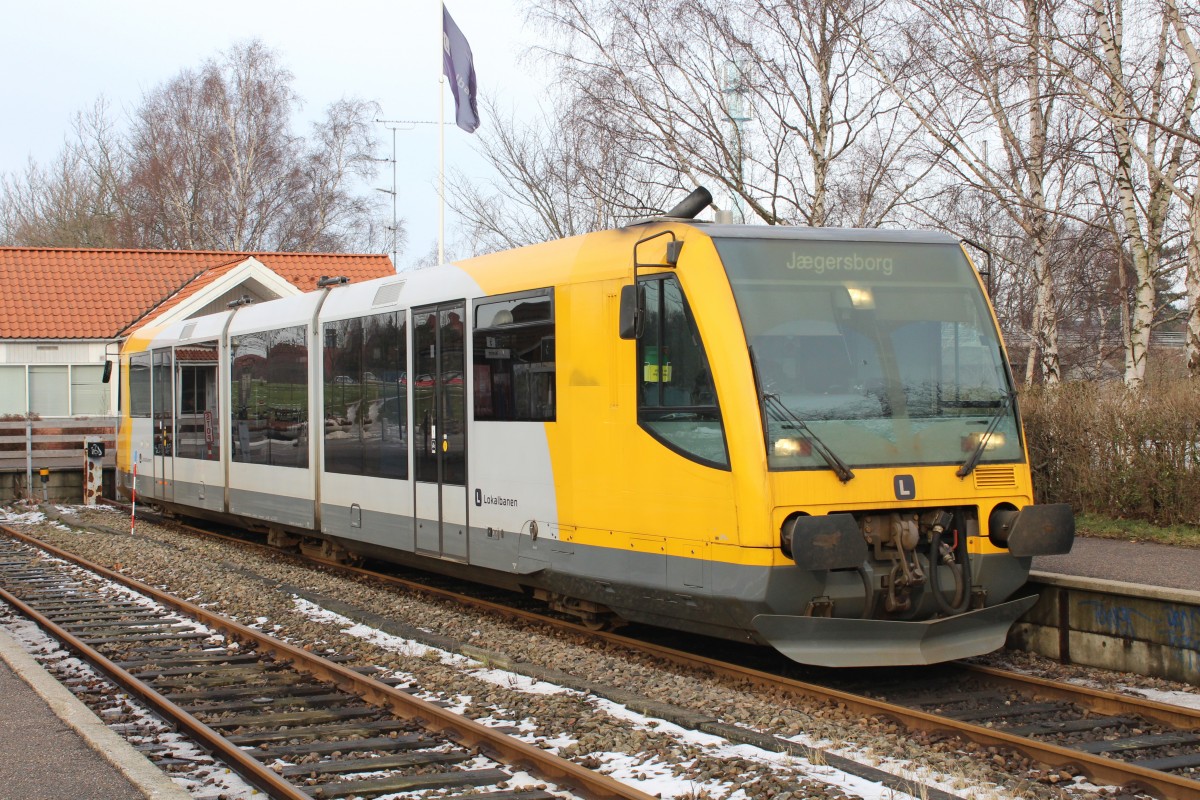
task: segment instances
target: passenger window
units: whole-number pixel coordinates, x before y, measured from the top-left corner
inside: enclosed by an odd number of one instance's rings
[[[473,349],[475,419],[480,420],[508,420],[553,421],[556,417],[556,382],[555,325],[552,289],[542,289],[484,299],[476,302]]]
[[[308,467],[308,436],[307,425],[308,371],[306,326],[297,326],[240,336],[231,342],[233,450],[232,459],[238,462],[304,468]]]
[[[157,456],[173,456],[172,432],[173,426],[172,351],[168,349],[152,351],[152,393],[153,425],[153,453]]]
[[[678,280],[673,276],[655,277],[642,280],[645,289],[646,311],[644,332],[637,345],[639,398],[638,419],[641,426],[665,444],[695,460],[726,469],[729,465],[720,413],[708,360],[697,327]]]
[[[408,479],[408,393],[406,319],[404,312],[391,312],[372,316],[326,323],[323,329],[324,466],[327,472],[397,479]]]

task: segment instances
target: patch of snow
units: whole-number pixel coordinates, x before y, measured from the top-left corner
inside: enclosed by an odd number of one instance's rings
[[[733,744],[721,737],[686,729],[672,723],[640,714],[624,706],[599,697],[588,697],[588,702],[602,712],[662,735],[670,736],[704,750],[717,759],[734,757],[762,764],[775,771],[789,772],[797,779],[808,779],[835,787],[866,800],[913,800],[912,796],[826,765],[815,764],[805,758],[764,750],[749,745]],[[309,619],[338,626],[342,633],[369,641],[392,652],[438,658],[442,663],[465,669],[473,676],[514,691],[536,694],[569,694],[576,690],[491,667],[471,668],[476,662],[463,656],[382,632],[299,598],[294,598],[297,609]],[[736,782],[708,781],[701,783],[675,775],[671,764],[621,753],[591,753],[601,764],[599,771],[649,794],[667,798],[699,797],[702,792],[729,800],[748,800],[749,796]],[[521,738],[556,753],[574,744],[575,740],[565,736],[550,739],[531,735],[536,726],[524,720],[503,720],[492,717],[482,721],[490,725],[512,725],[527,734]],[[906,779],[928,782],[921,769],[910,763],[896,762],[891,768],[879,767]],[[470,704],[472,698],[459,696],[451,699],[453,712],[462,713]],[[965,798],[1008,800],[1005,794],[990,791],[986,793],[972,792]],[[961,787],[952,787],[947,783],[938,786],[949,791],[959,791]]]
[[[22,512],[11,510],[7,508],[0,508],[0,522],[8,524],[26,524],[31,525],[40,523],[45,521],[46,517],[44,513],[40,511]]]
[[[1200,710],[1200,693],[1181,691],[1162,691],[1143,687],[1123,686],[1120,690],[1138,695],[1146,699],[1181,707]]]

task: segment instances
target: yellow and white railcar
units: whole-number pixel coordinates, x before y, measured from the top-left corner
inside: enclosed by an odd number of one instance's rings
[[[1009,600],[1026,580],[1032,555],[1068,551],[1074,532],[1069,508],[1036,504],[1007,361],[982,284],[959,242],[936,233],[712,225],[670,216],[637,225],[519,249],[354,285],[329,285],[299,297],[252,305],[133,335],[123,349],[119,484],[128,492],[136,465],[138,497],[183,513],[230,518],[266,529],[274,542],[388,559],[535,594],[591,622],[636,621],[776,647],[799,662],[832,665],[928,663],[995,650],[1032,599]]]

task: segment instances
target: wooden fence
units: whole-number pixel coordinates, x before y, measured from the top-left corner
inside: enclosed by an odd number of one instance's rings
[[[115,468],[117,419],[113,417],[92,417],[88,418],[60,418],[33,420],[21,418],[0,420],[0,473],[36,473],[43,467],[53,471],[70,470],[82,470],[84,462],[84,442],[88,439],[97,439],[105,445],[103,467],[107,469]]]

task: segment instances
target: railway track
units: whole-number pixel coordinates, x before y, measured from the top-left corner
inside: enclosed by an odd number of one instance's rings
[[[1099,784],[1136,787],[1162,798],[1200,798],[1200,711],[968,664],[956,664],[936,669],[859,673],[857,678],[832,677],[818,684],[762,668],[735,664],[676,647],[670,647],[610,632],[601,632],[532,611],[403,578],[322,562],[324,566],[343,570],[510,617],[566,629],[583,636],[634,650],[682,667],[820,702],[840,704],[860,715],[892,719],[908,728],[958,737],[1003,752],[1018,753],[1041,765],[1083,774]],[[787,741],[779,740],[779,749],[789,749]]]
[[[1075,770],[1094,780],[1119,786],[1142,787],[1163,798],[1200,798],[1200,710],[967,663],[902,671],[905,677],[897,680],[895,671],[867,670],[867,679],[803,681],[778,672],[712,659],[697,651],[663,646],[637,638],[599,631],[535,611],[425,583],[322,561],[324,565],[427,592],[514,618],[539,622],[638,650],[687,668],[698,669],[816,700],[838,702],[857,712],[891,718],[911,729],[956,735],[978,744],[1017,752],[1045,766]],[[795,672],[796,666],[769,653],[770,660],[779,662],[783,672]]]
[[[526,771],[580,797],[648,800],[650,796],[512,737],[506,730],[486,727],[345,666],[269,636],[6,528],[9,538],[0,539],[0,599],[29,618],[270,797],[291,799],[360,797],[432,789],[493,800],[551,800],[559,795],[515,781],[513,771]],[[114,591],[112,583],[120,583],[149,600]],[[81,569],[102,579],[90,580]]]

